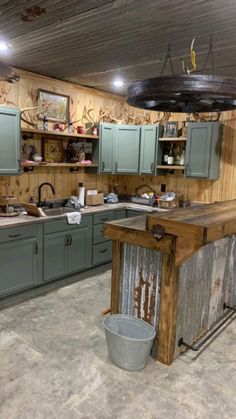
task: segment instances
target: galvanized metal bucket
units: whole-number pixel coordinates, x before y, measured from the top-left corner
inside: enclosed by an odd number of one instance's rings
[[[121,368],[135,371],[143,369],[146,365],[152,348],[156,333],[154,328],[148,323],[142,320],[128,315],[118,314],[116,315],[112,315],[104,319],[104,326],[108,351],[108,354],[112,362]]]

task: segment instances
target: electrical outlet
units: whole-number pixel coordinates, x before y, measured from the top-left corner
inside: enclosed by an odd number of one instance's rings
[[[165,192],[166,190],[166,184],[161,184],[161,192]]]

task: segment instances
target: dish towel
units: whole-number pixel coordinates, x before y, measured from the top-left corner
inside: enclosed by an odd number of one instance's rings
[[[81,220],[81,214],[78,212],[73,212],[69,213],[66,213],[67,219],[68,224],[80,224]]]

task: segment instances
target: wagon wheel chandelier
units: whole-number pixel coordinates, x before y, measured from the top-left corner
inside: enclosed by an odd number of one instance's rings
[[[168,51],[160,77],[152,78],[133,82],[128,88],[128,104],[139,108],[156,111],[190,113],[213,112],[218,112],[236,109],[236,79],[222,76],[203,74],[190,74],[196,70],[196,58],[193,46],[194,40],[191,45],[191,58],[192,68],[190,69],[186,66],[182,59],[182,63],[185,74],[166,76],[162,76],[166,64],[169,59],[173,74],[173,67],[171,59],[170,45]],[[210,57],[211,57],[213,70],[214,70],[214,62],[211,39],[208,53],[203,70],[204,70]]]

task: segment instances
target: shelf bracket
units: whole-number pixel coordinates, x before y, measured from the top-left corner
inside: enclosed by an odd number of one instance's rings
[[[236,306],[230,306],[225,303],[223,305],[223,310],[228,309],[230,309],[229,310],[226,315],[227,316],[224,316],[222,321],[212,330],[208,333],[206,333],[205,337],[197,344],[192,345],[185,342],[183,337],[180,338],[178,342],[178,346],[184,346],[189,349],[196,352],[197,351],[213,336],[222,328],[224,324],[228,322],[228,321],[236,312]]]
[[[33,172],[34,168],[35,167],[31,166],[29,167],[24,167],[23,171],[24,169],[24,172],[28,173],[26,172]]]
[[[79,172],[80,170],[80,168],[78,167],[71,167],[69,168],[70,172]]]

